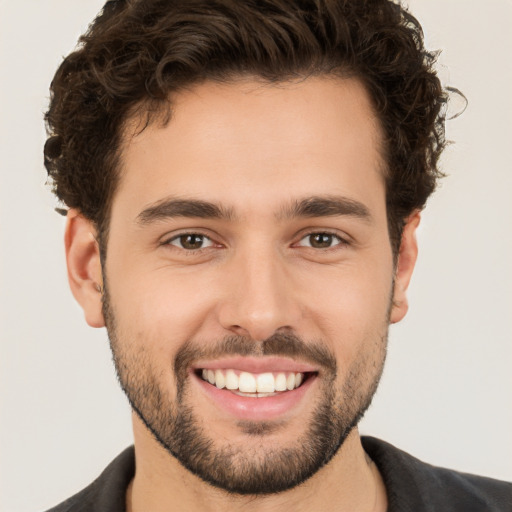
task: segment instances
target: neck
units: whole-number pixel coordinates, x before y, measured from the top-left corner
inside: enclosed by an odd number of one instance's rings
[[[261,512],[285,509],[297,511],[318,510],[345,512],[351,511],[385,512],[387,503],[384,484],[376,467],[364,451],[362,447],[357,429],[353,430],[333,459],[306,482],[290,490],[276,494],[261,496],[245,496],[233,495],[209,485],[187,470],[156,441],[138,418],[134,416],[134,428],[136,463],[136,474],[127,491],[127,512],[161,512],[171,510],[180,510],[208,512],[222,511],[231,512],[242,510],[246,512]]]

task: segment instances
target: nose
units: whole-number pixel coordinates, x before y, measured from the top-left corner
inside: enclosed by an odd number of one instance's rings
[[[264,251],[249,251],[244,254],[240,254],[233,258],[223,284],[224,291],[223,298],[218,306],[218,320],[223,328],[235,334],[245,336],[257,341],[262,341],[268,338],[278,331],[289,330],[297,330],[302,316],[292,273],[280,256],[271,250]]]

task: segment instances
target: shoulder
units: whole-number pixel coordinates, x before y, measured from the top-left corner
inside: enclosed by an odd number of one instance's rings
[[[135,473],[135,459],[133,445],[125,450],[110,463],[97,479],[88,486],[76,494],[47,512],[95,512],[99,511],[120,512],[125,512],[125,500],[126,490],[132,479]]]
[[[363,437],[362,442],[365,450],[377,465],[385,483],[388,494],[389,506],[389,512],[396,512],[410,510],[432,512],[440,510],[447,511],[482,512],[512,512],[512,483],[459,472],[434,466],[423,462],[387,443],[371,437]]]

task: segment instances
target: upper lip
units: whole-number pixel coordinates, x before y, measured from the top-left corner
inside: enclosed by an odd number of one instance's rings
[[[198,361],[193,366],[193,370],[208,369],[214,370],[219,369],[232,369],[257,374],[269,372],[285,372],[308,373],[317,372],[318,368],[310,364],[303,362],[287,358],[266,356],[258,357],[232,356],[213,360]]]

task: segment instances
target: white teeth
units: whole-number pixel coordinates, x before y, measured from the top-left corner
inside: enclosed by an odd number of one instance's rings
[[[239,381],[238,377],[234,371],[232,370],[227,370],[226,375],[226,388],[230,390],[234,390],[238,389]]]
[[[253,393],[257,391],[256,384],[256,378],[251,374],[247,372],[241,372],[239,378],[239,391],[247,393]]]
[[[225,387],[225,378],[223,372],[220,370],[215,370],[215,384],[217,388],[221,389]]]
[[[206,381],[220,389],[225,388],[243,396],[260,397],[271,396],[278,392],[290,391],[299,387],[302,383],[304,379],[304,374],[299,372],[294,372],[286,373],[282,372],[275,374],[268,372],[258,374],[254,374],[247,372],[239,372],[239,375],[232,369],[225,370],[217,369],[203,369],[201,372],[202,379]]]
[[[293,390],[295,387],[295,374],[289,374],[286,381],[288,390]]]
[[[275,381],[275,391],[286,391],[287,389],[287,381],[286,376],[284,373],[280,373],[276,376]]]
[[[274,377],[272,373],[264,373],[258,375],[256,379],[256,388],[259,393],[273,393],[275,390],[275,381]]]

